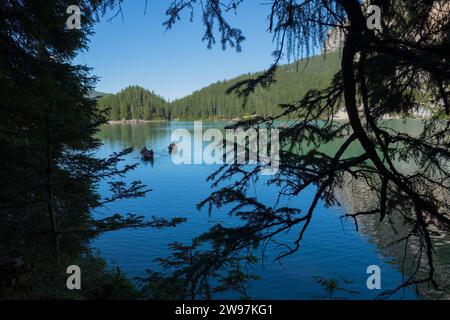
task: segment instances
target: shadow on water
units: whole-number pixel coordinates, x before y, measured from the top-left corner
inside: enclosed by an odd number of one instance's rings
[[[261,246],[256,246],[250,255],[231,255],[227,261],[216,261],[217,257],[207,254],[230,245],[217,241],[221,237],[245,237],[246,232],[233,234],[229,230],[239,230],[243,220],[238,216],[229,214],[230,206],[219,207],[209,214],[208,208],[197,209],[197,204],[209,196],[214,189],[206,179],[219,166],[197,165],[173,165],[166,149],[171,142],[171,133],[178,128],[193,130],[193,122],[156,122],[136,125],[112,125],[104,126],[98,136],[105,143],[98,155],[103,156],[126,147],[133,147],[138,150],[144,145],[151,146],[155,151],[155,163],[143,162],[127,179],[139,179],[154,190],[143,200],[124,200],[96,213],[99,218],[108,211],[124,211],[145,216],[186,217],[188,221],[174,229],[154,230],[125,230],[104,235],[93,243],[107,260],[112,261],[130,275],[150,280],[154,283],[170,283],[172,288],[179,296],[172,292],[176,298],[190,298],[192,293],[185,287],[195,279],[186,278],[193,263],[203,266],[219,262],[229,266],[228,270],[220,269],[213,271],[221,274],[209,283],[199,275],[195,280],[199,287],[208,287],[209,292],[203,291],[201,296],[205,298],[212,297],[236,298],[242,296],[258,299],[311,299],[333,295],[337,291],[337,297],[351,299],[374,299],[381,290],[368,290],[366,283],[368,265],[379,265],[382,271],[382,289],[388,289],[398,286],[409,272],[402,267],[403,249],[389,244],[399,236],[388,227],[368,218],[361,222],[360,232],[356,232],[353,221],[341,221],[340,217],[356,209],[367,208],[373,200],[360,181],[348,180],[338,192],[342,206],[327,207],[321,202],[302,243],[300,251],[279,261],[273,261],[283,251],[283,243],[294,242],[299,233],[298,227],[290,229]],[[254,185],[251,196],[272,206],[277,202],[277,188],[266,185],[268,178],[261,177]],[[449,239],[436,239],[439,278],[445,279],[448,274]],[[412,287],[399,292],[394,298],[420,298],[435,297],[439,294],[424,287],[415,292]],[[309,187],[301,196],[279,204],[306,210],[314,190]],[[413,120],[407,123],[394,119],[389,125],[420,132],[420,122]],[[227,124],[220,122],[203,122],[204,128],[222,128]],[[357,154],[362,150],[356,145],[349,149],[350,153]],[[211,231],[200,240],[191,241],[207,231]],[[335,146],[328,145],[325,149],[339,147],[339,141]],[[168,291],[159,298],[171,297]],[[407,249],[408,258],[413,254],[413,250]],[[106,192],[106,186],[100,186],[100,192]],[[203,251],[205,243],[213,247]],[[169,244],[174,254],[170,258]],[[147,287],[149,291],[155,292],[155,288]],[[172,274],[167,271],[177,268]],[[129,159],[130,164],[137,159]],[[153,271],[146,273],[147,268]]]

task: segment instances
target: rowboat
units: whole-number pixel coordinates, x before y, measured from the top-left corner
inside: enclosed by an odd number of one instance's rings
[[[153,161],[154,159],[154,154],[153,150],[147,150],[147,148],[145,147],[141,150],[140,154],[143,160],[148,161]]]

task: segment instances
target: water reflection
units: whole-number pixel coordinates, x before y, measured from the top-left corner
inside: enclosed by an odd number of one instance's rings
[[[417,257],[420,250],[420,245],[416,238],[410,238],[408,242],[397,240],[405,238],[414,226],[394,217],[394,221],[385,220],[380,222],[378,216],[367,216],[361,216],[358,221],[361,233],[369,241],[375,244],[379,253],[386,257],[390,257],[390,261],[391,265],[402,273],[405,279],[412,274],[417,266]],[[430,284],[425,284],[419,285],[415,288],[420,298],[449,299],[448,293],[450,288],[450,239],[442,234],[436,232],[431,235],[435,252],[434,261],[436,270],[435,275],[435,279],[440,287],[438,291]],[[342,189],[337,192],[339,200],[346,210],[351,213],[367,211],[374,207],[378,200],[375,195],[365,183],[362,179],[358,180],[347,177]],[[424,278],[428,270],[423,263],[419,269],[417,276]],[[405,170],[409,169],[405,165]]]
[[[261,276],[261,280],[251,283],[246,292],[251,298],[312,299],[324,294],[323,284],[334,279],[342,282],[346,289],[339,294],[344,298],[373,299],[381,292],[369,291],[366,286],[366,267],[373,264],[379,265],[383,272],[383,289],[393,288],[400,283],[407,271],[401,269],[402,249],[398,247],[385,245],[396,239],[398,235],[387,225],[377,223],[374,219],[366,218],[361,222],[361,233],[356,233],[352,220],[341,225],[340,215],[369,207],[374,198],[364,188],[361,181],[348,180],[338,194],[343,207],[327,208],[321,203],[304,239],[301,250],[297,253],[282,260],[280,264],[272,261],[280,252],[280,246],[274,242],[265,247],[265,260],[253,267],[253,272]],[[192,239],[219,223],[224,226],[236,226],[242,223],[238,217],[228,215],[229,208],[225,206],[209,215],[206,209],[198,211],[195,206],[213,191],[206,178],[219,167],[202,165],[175,166],[171,161],[166,148],[171,142],[171,132],[177,128],[193,129],[193,122],[154,122],[134,125],[104,125],[99,135],[105,144],[98,154],[104,156],[125,147],[133,147],[139,151],[145,144],[155,150],[155,165],[143,162],[129,179],[139,179],[154,190],[145,199],[124,201],[111,205],[106,211],[122,211],[150,216],[155,215],[169,217],[182,216],[188,218],[188,222],[174,229],[160,230],[126,230],[103,236],[94,244],[107,259],[111,260],[132,276],[144,276],[147,269],[165,272],[154,259],[168,256],[167,245],[175,241],[186,244]],[[263,178],[254,184],[253,196],[268,204],[277,202],[277,188],[264,186],[267,180]],[[447,240],[436,240],[439,264],[439,277],[448,275],[449,247]],[[288,205],[306,210],[314,190],[309,188],[298,198],[289,200]],[[401,120],[394,120],[390,125],[414,132],[420,132],[420,122],[413,120],[407,123]],[[276,239],[279,243],[296,241],[299,229],[293,228]],[[416,298],[416,293],[409,287],[394,297]],[[225,122],[203,122],[204,128],[224,128]],[[418,294],[422,297],[432,296],[433,292],[421,287]],[[357,155],[363,151],[355,143],[348,152]],[[325,151],[333,151],[340,146],[338,142],[323,147]],[[129,158],[128,163],[138,162],[137,158]],[[231,294],[224,297],[233,298],[239,297]],[[321,283],[316,279],[325,279]],[[100,217],[104,212],[98,211]]]

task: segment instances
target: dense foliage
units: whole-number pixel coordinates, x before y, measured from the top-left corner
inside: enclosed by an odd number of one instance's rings
[[[294,101],[312,89],[323,89],[329,84],[333,76],[339,68],[339,53],[335,52],[317,56],[279,67],[275,75],[276,83],[267,90],[259,87],[247,99],[228,92],[229,88],[244,80],[259,76],[263,73],[246,74],[233,79],[220,81],[197,91],[186,97],[170,102],[166,102],[160,97],[142,88],[134,86],[129,87],[114,95],[108,95],[99,99],[99,105],[101,109],[110,109],[109,117],[111,120],[132,119],[154,120],[161,119],[230,119],[245,116],[257,115],[262,116],[273,116],[280,113],[279,104]]]
[[[403,267],[404,281],[396,287],[381,293],[380,298],[389,297],[408,286],[414,286],[417,292],[431,287],[445,297],[449,290],[436,258],[435,237],[448,238],[450,226],[450,135],[450,107],[449,103],[450,71],[449,55],[450,47],[450,3],[442,0],[427,1],[389,0],[368,0],[363,3],[357,0],[273,0],[268,11],[268,29],[277,41],[274,64],[261,74],[236,84],[233,89],[240,97],[249,97],[261,87],[273,86],[281,56],[288,54],[309,56],[316,45],[324,44],[331,25],[342,37],[343,46],[339,70],[328,87],[322,90],[310,90],[296,101],[284,104],[282,113],[275,117],[259,117],[242,121],[232,126],[243,128],[277,127],[276,120],[283,117],[294,119],[281,130],[280,170],[267,183],[279,188],[277,203],[263,203],[251,195],[252,183],[267,164],[250,167],[239,165],[226,165],[209,177],[214,186],[222,186],[201,203],[200,207],[218,207],[231,206],[230,213],[242,219],[242,225],[235,227],[216,226],[194,241],[208,253],[209,265],[194,264],[173,274],[180,278],[180,271],[187,275],[200,273],[200,277],[186,282],[187,292],[195,291],[202,297],[204,293],[198,283],[214,282],[229,258],[235,261],[236,254],[244,262],[258,250],[264,250],[272,244],[280,250],[278,260],[302,249],[303,241],[319,205],[340,205],[336,192],[347,185],[358,183],[377,200],[360,211],[350,212],[342,217],[354,221],[358,230],[358,220],[373,218],[393,229],[398,239],[389,243],[404,252]],[[218,25],[221,43],[239,43],[243,35],[228,23],[228,15],[249,1],[231,0],[228,5],[212,0],[202,1],[206,41],[214,44],[214,27]],[[423,121],[423,131],[413,134],[387,127],[382,118],[393,113],[406,116],[420,109],[428,111],[428,116]],[[182,10],[191,10],[196,1],[172,1],[168,21],[177,21]],[[380,28],[368,27],[368,4],[378,5],[381,9]],[[306,210],[278,206],[306,193],[310,199]],[[293,242],[281,241],[276,237],[288,231],[295,232]],[[335,121],[336,112],[343,108],[348,117],[348,122]],[[339,143],[339,148],[324,152],[323,147],[331,143]],[[175,249],[168,261],[175,263],[181,258]],[[360,154],[348,153],[351,145],[361,146]],[[404,170],[404,163],[415,166],[412,170]],[[167,283],[172,284],[172,278],[167,276]]]
[[[104,232],[127,227],[162,226],[178,222],[159,219],[144,222],[140,216],[123,216],[116,214],[101,220],[94,219],[92,212],[104,204],[118,199],[144,196],[148,189],[137,180],[128,184],[119,179],[136,166],[120,164],[121,158],[130,153],[131,149],[115,154],[105,160],[92,156],[101,143],[95,136],[99,126],[107,120],[94,99],[89,98],[96,80],[86,66],[73,65],[72,60],[81,50],[85,50],[97,14],[104,3],[103,1],[80,1],[79,5],[84,13],[80,30],[71,30],[65,27],[67,18],[66,11],[73,1],[52,0],[44,1],[25,0],[21,1],[0,1],[0,127],[0,233],[0,298],[62,298],[69,294],[72,298],[123,297],[133,292],[128,283],[120,273],[112,272],[90,251],[89,244],[94,237]],[[83,280],[84,291],[68,292],[66,285],[66,267],[76,263],[91,275]],[[110,181],[110,194],[104,198],[96,191],[100,181]]]
[[[133,119],[151,120],[160,119],[165,119],[170,118],[170,114],[168,112],[167,104],[164,99],[149,91],[137,86],[130,86],[115,94],[111,94],[101,97],[98,101],[99,108],[102,110],[108,110],[110,120]]]
[[[407,276],[398,287],[380,296],[386,297],[407,286],[431,285],[437,290],[445,293],[435,260],[434,237],[448,237],[450,225],[450,137],[450,111],[449,98],[450,78],[449,47],[450,4],[444,0],[410,0],[365,1],[380,6],[383,12],[380,30],[368,29],[365,7],[357,0],[273,0],[268,10],[268,29],[278,43],[274,64],[267,71],[214,85],[169,105],[154,95],[139,88],[126,89],[116,102],[114,118],[232,117],[257,113],[261,116],[234,126],[274,127],[275,119],[281,117],[296,118],[280,134],[282,146],[280,171],[267,182],[279,188],[279,197],[289,200],[313,186],[314,190],[307,210],[261,203],[247,192],[265,164],[250,168],[238,165],[224,166],[210,177],[215,187],[221,186],[198,206],[233,206],[229,213],[240,217],[242,226],[228,227],[218,224],[206,233],[193,239],[192,245],[172,244],[173,255],[159,261],[173,274],[150,273],[148,279],[142,279],[145,295],[158,298],[211,298],[213,292],[231,288],[245,293],[245,282],[253,278],[244,267],[255,262],[254,251],[273,243],[277,235],[290,230],[298,233],[292,243],[275,243],[282,250],[279,259],[298,251],[320,201],[328,205],[339,204],[335,192],[349,181],[362,181],[377,200],[362,212],[352,212],[344,216],[357,222],[361,217],[374,216],[394,229],[401,223],[405,230],[393,244],[415,253],[404,267]],[[89,243],[97,234],[126,227],[172,226],[181,220],[156,219],[145,222],[139,217],[114,215],[101,220],[93,219],[93,210],[113,200],[143,196],[148,190],[138,180],[127,185],[119,179],[135,166],[120,166],[121,158],[132,150],[125,150],[106,159],[92,157],[100,142],[95,137],[98,126],[107,119],[90,95],[96,82],[86,66],[72,65],[73,58],[85,48],[96,17],[108,8],[121,11],[120,0],[85,0],[78,3],[83,13],[83,30],[65,29],[67,7],[73,3],[69,0],[22,1],[0,1],[0,169],[0,298],[120,298],[136,296],[135,290],[120,272],[109,272],[103,262],[92,254]],[[244,33],[228,24],[226,15],[235,12],[246,0],[228,0],[227,4],[214,0],[171,0],[166,27],[170,28],[180,17],[181,12],[200,5],[205,28],[204,39],[210,46],[215,43],[215,30],[219,30],[220,44],[240,50]],[[308,55],[326,39],[330,25],[336,27],[344,36],[342,55],[332,59],[330,65],[311,74],[293,72],[295,66],[277,67],[283,54]],[[407,115],[419,107],[436,110],[425,122],[423,132],[412,135],[383,126],[382,117],[393,112]],[[82,292],[67,292],[65,285],[65,266],[78,263],[87,272]],[[111,195],[103,199],[95,189],[101,180],[109,180]],[[347,123],[334,122],[334,115],[343,105],[349,119]],[[324,153],[321,146],[338,141],[338,152]],[[345,152],[355,143],[361,146],[362,153],[349,155]],[[402,171],[402,162],[417,164],[412,172]],[[285,103],[278,117],[273,117],[279,102]],[[222,93],[232,86],[239,97]],[[246,98],[246,109],[239,109]],[[273,91],[263,92],[270,84]]]

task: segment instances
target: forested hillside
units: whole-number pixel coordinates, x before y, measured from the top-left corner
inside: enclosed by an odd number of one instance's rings
[[[277,82],[268,89],[258,87],[250,96],[244,108],[243,99],[234,94],[227,94],[226,90],[238,82],[256,76],[260,73],[246,74],[230,80],[220,81],[197,91],[188,96],[169,103],[153,93],[137,86],[129,87],[115,95],[108,95],[99,99],[100,108],[111,108],[110,120],[131,119],[141,119],[145,120],[158,119],[228,119],[255,114],[265,116],[277,114],[281,111],[278,104],[292,102],[299,99],[310,89],[323,89],[329,84],[333,76],[339,69],[339,52],[334,52],[323,56],[317,56],[280,67],[276,74]]]
[[[130,86],[115,94],[109,94],[102,97],[98,100],[98,102],[100,109],[110,109],[110,120],[131,119],[141,119],[145,120],[158,119],[167,119],[170,117],[167,113],[167,102],[161,97],[152,92],[138,86]]]
[[[317,56],[310,59],[301,61],[280,67],[276,74],[276,78],[277,82],[268,89],[258,87],[255,91],[248,99],[247,104],[243,108],[243,99],[234,94],[226,94],[226,90],[238,82],[259,75],[257,74],[246,74],[231,80],[218,82],[200,90],[184,98],[172,102],[170,106],[171,114],[172,118],[221,118],[230,119],[236,117],[255,114],[264,116],[278,114],[280,111],[279,104],[291,102],[300,99],[309,89],[321,89],[328,86],[333,76],[339,69],[339,55],[336,53],[330,53],[325,58],[322,56]]]

